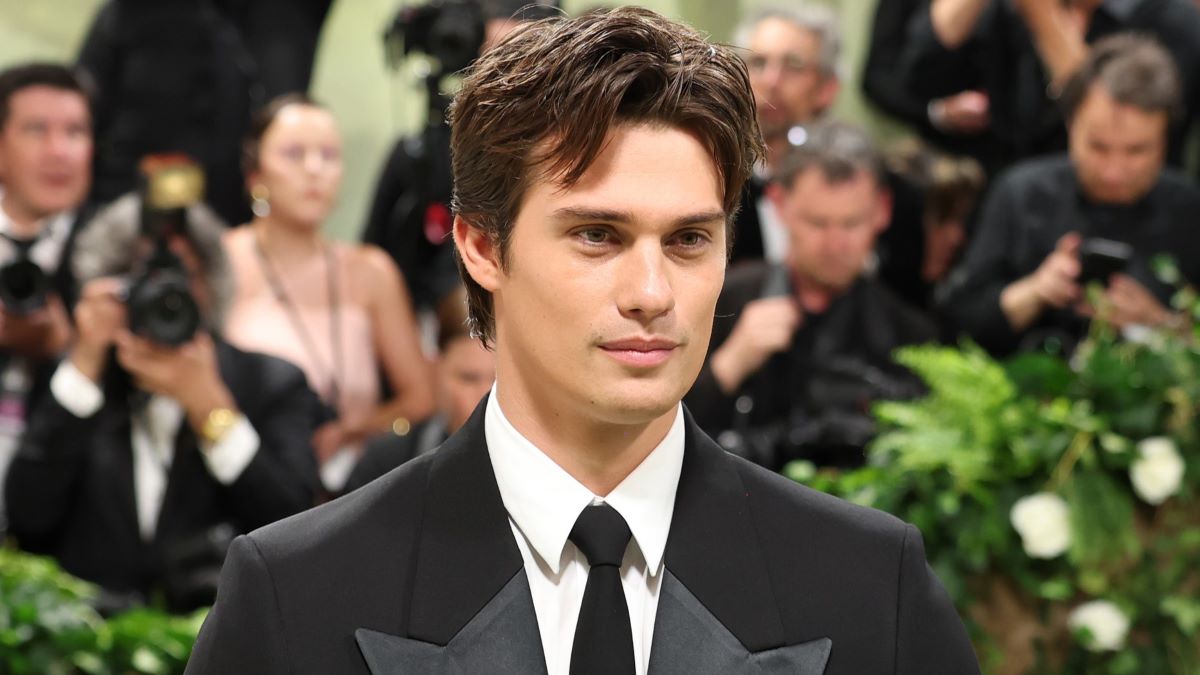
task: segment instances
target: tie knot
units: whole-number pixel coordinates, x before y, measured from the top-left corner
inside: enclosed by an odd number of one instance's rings
[[[569,540],[576,545],[585,556],[592,567],[607,565],[619,567],[626,548],[631,537],[631,532],[624,518],[608,504],[586,506],[579,516],[569,536]]]

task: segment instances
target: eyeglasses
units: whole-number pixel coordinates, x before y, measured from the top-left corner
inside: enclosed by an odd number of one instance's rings
[[[760,54],[751,54],[746,60],[747,67],[751,74],[761,74],[771,67],[778,67],[786,75],[795,76],[800,75],[810,70],[817,68],[816,64],[794,54],[786,54],[782,56],[771,56]]]

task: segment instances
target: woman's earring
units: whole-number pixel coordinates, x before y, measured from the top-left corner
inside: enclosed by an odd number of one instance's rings
[[[270,213],[269,192],[265,185],[259,184],[251,188],[250,195],[252,200],[251,207],[252,212],[256,217],[263,218],[267,217]]]

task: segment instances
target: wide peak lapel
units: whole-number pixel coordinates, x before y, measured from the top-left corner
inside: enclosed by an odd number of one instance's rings
[[[732,457],[702,432],[685,409],[686,423],[685,453],[665,555],[665,566],[686,589],[752,653],[784,645],[784,633],[780,616],[769,581],[768,570],[751,511],[749,496]]]
[[[499,492],[487,450],[484,429],[485,397],[464,427],[435,452],[429,476],[415,568],[408,633],[412,638],[444,646],[524,567]]]

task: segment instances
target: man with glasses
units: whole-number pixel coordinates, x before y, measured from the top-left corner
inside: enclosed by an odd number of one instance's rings
[[[761,259],[779,262],[785,257],[788,239],[785,228],[763,193],[765,184],[792,145],[802,143],[805,136],[804,126],[822,118],[834,102],[841,86],[838,71],[840,32],[835,15],[828,7],[808,3],[768,8],[753,16],[736,30],[735,44],[743,50],[755,99],[758,120],[768,150],[765,162],[748,184],[736,224],[736,238],[730,263]]]

